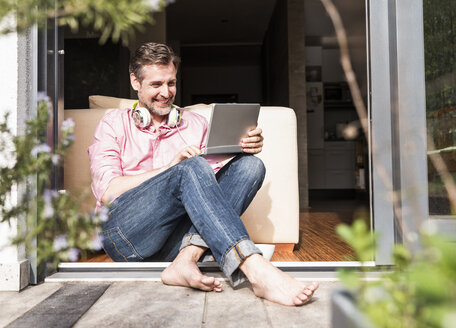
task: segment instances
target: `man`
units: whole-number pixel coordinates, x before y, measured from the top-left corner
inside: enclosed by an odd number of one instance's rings
[[[135,261],[150,260],[173,261],[163,272],[161,277],[164,284],[191,287],[207,291],[223,291],[220,280],[202,274],[196,263],[206,251],[210,251],[231,283],[236,286],[247,278],[250,282],[256,295],[281,304],[290,305],[301,305],[310,299],[318,284],[303,284],[270,264],[250,239],[240,218],[261,186],[265,173],[264,164],[254,155],[262,151],[263,139],[260,128],[249,131],[248,136],[240,141],[244,154],[237,156],[224,166],[215,158],[204,158],[200,156],[207,132],[207,121],[199,115],[172,107],[176,92],[176,75],[179,59],[166,44],[146,43],[136,51],[130,63],[130,79],[133,89],[137,91],[139,103],[132,109],[121,109],[110,112],[101,120],[96,130],[93,143],[89,148],[92,177],[92,188],[99,203],[109,206],[109,219],[103,226],[105,252],[115,261]]]

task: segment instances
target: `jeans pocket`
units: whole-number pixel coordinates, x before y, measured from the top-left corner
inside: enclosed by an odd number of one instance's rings
[[[135,249],[133,245],[126,237],[122,232],[119,227],[114,227],[103,231],[104,240],[103,242],[105,251],[114,261],[119,262],[135,262],[143,260],[143,256],[142,258]]]

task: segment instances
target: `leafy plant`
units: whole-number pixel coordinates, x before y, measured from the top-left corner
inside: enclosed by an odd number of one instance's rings
[[[368,317],[372,323],[379,327],[451,327],[456,321],[456,245],[436,233],[431,221],[424,226],[421,234],[422,246],[420,251],[412,255],[404,245],[396,245],[393,252],[394,266],[383,273],[381,278],[375,281],[368,281],[367,276],[369,269],[363,267],[360,271],[348,270],[340,270],[339,275],[342,284],[354,294],[357,301],[357,305]],[[356,259],[362,262],[371,259],[375,248],[375,236],[368,230],[364,221],[358,219],[351,227],[347,225],[341,225],[337,227],[338,234],[353,248]]]
[[[2,24],[0,28],[0,33],[7,33],[16,30],[20,32],[25,30],[36,24],[40,28],[45,27],[48,19],[56,19],[58,26],[68,26],[74,31],[78,30],[80,26],[92,28],[95,31],[101,33],[100,42],[103,43],[110,37],[116,42],[121,39],[126,44],[133,35],[136,29],[142,29],[142,26],[147,23],[153,23],[153,19],[150,13],[154,11],[159,11],[163,9],[167,2],[173,2],[162,0],[108,0],[20,0],[16,1],[6,0],[0,0],[0,21]],[[9,14],[14,15],[15,20],[4,20]]]
[[[103,221],[107,220],[107,214],[104,210],[97,214],[81,215],[78,210],[78,199],[67,193],[50,189],[50,179],[53,169],[60,164],[66,152],[72,144],[74,139],[73,133],[74,123],[70,118],[62,123],[60,143],[52,150],[46,142],[46,129],[51,114],[49,99],[40,94],[37,109],[37,116],[25,122],[25,132],[20,135],[15,135],[8,126],[8,113],[0,125],[0,222],[10,222],[15,219],[26,221],[11,242],[15,245],[25,245],[27,251],[36,251],[38,264],[44,268],[43,264],[50,264],[55,268],[60,261],[75,261],[87,252],[101,249],[102,241],[98,234],[98,225]]]

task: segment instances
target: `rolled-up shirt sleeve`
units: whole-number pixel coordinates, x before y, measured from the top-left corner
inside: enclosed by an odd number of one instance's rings
[[[111,181],[114,178],[122,175],[119,140],[118,140],[115,132],[115,128],[109,114],[100,121],[95,131],[93,143],[88,149],[92,182],[91,187],[99,206],[102,202],[101,200]]]

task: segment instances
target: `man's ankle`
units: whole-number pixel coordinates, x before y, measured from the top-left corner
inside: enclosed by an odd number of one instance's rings
[[[181,255],[195,262],[197,262],[201,257],[203,255],[207,248],[200,246],[194,245],[190,245],[184,248],[180,251]]]
[[[239,267],[240,270],[246,275],[249,280],[254,277],[253,276],[254,272],[258,267],[259,262],[263,260],[261,255],[256,253],[254,253],[245,259],[245,260]]]

